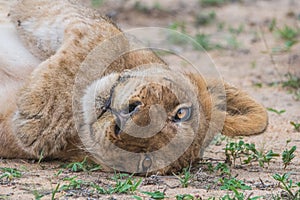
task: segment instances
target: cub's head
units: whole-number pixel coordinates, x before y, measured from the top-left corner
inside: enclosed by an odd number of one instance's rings
[[[195,80],[191,80],[188,76],[172,71],[161,65],[156,66],[145,66],[119,74],[113,73],[103,77],[89,86],[82,100],[84,115],[84,124],[81,136],[84,141],[85,147],[99,163],[118,170],[130,172],[143,173],[160,170],[163,172],[177,170],[188,165],[199,158],[199,152],[208,128],[208,118],[210,113],[206,111],[211,108],[211,102],[209,98],[205,97],[200,100],[199,88],[195,84]],[[196,83],[204,86],[205,83],[203,79],[199,79],[200,83]]]
[[[199,159],[202,151],[208,144],[216,133],[221,132],[227,135],[249,135],[261,132],[265,129],[267,120],[265,109],[254,101],[248,95],[229,85],[218,82],[207,82],[199,75],[180,73],[170,69],[164,65],[147,65],[120,73],[111,73],[93,82],[87,89],[82,99],[83,121],[80,132],[80,136],[85,149],[90,153],[94,160],[106,168],[135,173],[154,173],[159,172],[163,174],[177,171],[188,166]]]

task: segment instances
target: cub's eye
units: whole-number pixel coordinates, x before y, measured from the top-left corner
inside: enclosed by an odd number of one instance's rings
[[[189,119],[191,115],[191,107],[182,107],[184,108],[179,108],[176,113],[174,117],[173,115],[173,122],[181,122],[185,121]]]
[[[139,101],[135,101],[135,102],[129,104],[128,111],[128,113],[131,113],[137,110],[138,106],[142,105],[143,104]]]

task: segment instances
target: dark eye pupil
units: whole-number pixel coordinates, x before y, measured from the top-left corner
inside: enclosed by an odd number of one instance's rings
[[[176,122],[180,122],[185,121],[189,119],[191,115],[191,108],[180,108],[177,112],[175,116],[173,117],[173,121]]]
[[[176,114],[175,118],[177,119],[181,119],[185,117],[184,116],[186,112],[187,111],[182,110],[184,109],[179,109]]]
[[[142,104],[141,102],[137,101],[136,102],[130,103],[128,108],[128,112],[130,113],[134,111],[135,111],[136,107]]]
[[[179,109],[177,113],[178,116],[182,115],[184,112],[182,109]]]

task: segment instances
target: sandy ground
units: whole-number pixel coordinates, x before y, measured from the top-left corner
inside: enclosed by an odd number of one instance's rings
[[[281,194],[282,190],[272,176],[276,173],[282,174],[286,172],[291,172],[291,179],[295,182],[300,182],[300,132],[295,131],[290,121],[300,123],[300,101],[296,101],[295,96],[289,92],[287,88],[282,88],[280,82],[287,80],[286,74],[290,73],[300,77],[300,43],[296,43],[289,51],[284,52],[272,53],[272,49],[283,45],[284,41],[280,39],[276,31],[270,32],[268,28],[273,19],[276,19],[276,27],[281,28],[287,25],[300,29],[300,2],[296,0],[271,0],[258,1],[254,0],[234,1],[217,6],[204,6],[193,0],[186,3],[178,0],[174,1],[142,1],[138,4],[131,0],[127,1],[105,1],[98,9],[110,16],[125,30],[136,27],[152,26],[167,27],[173,23],[184,23],[186,33],[193,36],[198,33],[211,34],[211,40],[217,43],[224,44],[227,48],[219,49],[213,49],[208,52],[224,80],[248,92],[258,101],[267,107],[286,111],[280,115],[269,111],[269,126],[264,134],[248,138],[242,138],[246,142],[255,143],[257,149],[264,151],[272,150],[281,154],[287,148],[291,148],[294,144],[297,148],[291,164],[284,170],[282,159],[278,157],[263,168],[256,163],[248,165],[242,165],[238,160],[235,167],[231,166],[231,175],[251,186],[252,190],[244,191],[245,197],[262,196],[261,199],[273,199],[276,194]],[[24,160],[9,160],[1,159],[0,163],[1,167],[10,167],[19,169],[22,173],[22,178],[0,179],[0,199],[35,199],[34,194],[43,194],[42,199],[51,199],[52,192],[57,185],[67,183],[62,180],[66,177],[78,176],[82,180],[95,182],[101,185],[108,185],[114,183],[111,179],[114,174],[104,173],[100,171],[94,172],[82,172],[76,173],[60,167],[62,163],[56,162],[45,162],[38,164]],[[192,168],[192,178],[187,188],[183,188],[175,176],[160,176],[144,178],[142,184],[139,188],[140,191],[157,191],[165,192],[165,196],[173,200],[177,194],[191,194],[206,199],[210,197],[219,197],[232,192],[221,190],[218,179],[222,177],[219,172],[210,172],[205,163]],[[78,189],[77,191],[59,192],[55,195],[55,199],[133,199],[133,194],[122,195],[118,194],[104,196],[96,195],[88,197],[89,193],[84,189]],[[225,162],[224,149],[227,141],[238,141],[238,138],[223,140],[220,145],[212,144],[207,148],[203,159],[214,165],[219,162]],[[205,25],[196,25],[195,20],[197,15],[211,12],[215,12],[215,19]],[[236,36],[237,46],[227,45],[228,39],[232,35]],[[200,52],[190,48],[190,55],[196,59]],[[230,33],[230,27],[234,29],[242,28],[241,33]],[[137,192],[135,194],[146,200],[150,197]],[[176,59],[166,58],[171,64],[176,65]],[[286,140],[292,141],[286,147]],[[61,169],[63,172],[55,176]],[[84,0],[82,4],[89,5]]]

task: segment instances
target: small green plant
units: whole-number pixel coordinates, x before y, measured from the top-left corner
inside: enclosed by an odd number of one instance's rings
[[[94,183],[91,183],[91,186],[94,190],[95,188],[95,191],[99,194],[112,194],[113,188],[111,188],[107,189],[100,186]]]
[[[210,162],[206,162],[208,163],[202,163],[205,164],[207,166],[207,170],[212,173],[216,171],[215,170],[213,164]]]
[[[55,188],[52,192],[51,196],[51,200],[55,200],[55,196],[58,191],[59,191],[60,185],[59,183],[58,183]]]
[[[254,68],[252,69],[256,68],[257,64],[255,60],[250,62],[251,68]]]
[[[217,145],[215,146],[220,146],[221,145],[223,141],[227,141],[228,139],[229,138],[219,133],[213,138],[213,139],[211,143],[212,144]]]
[[[269,31],[272,32],[273,32],[274,28],[275,29],[277,22],[275,18],[273,18],[268,27]]]
[[[286,110],[282,109],[284,110],[279,110],[272,108],[268,107],[267,110],[275,113],[279,115],[280,115],[286,112]]]
[[[244,182],[233,177],[229,178],[220,178],[219,181],[221,184],[220,190],[227,190],[232,192],[231,194],[227,194],[219,198],[213,197],[208,198],[208,200],[217,200],[215,199],[224,200],[256,200],[261,198],[262,197],[258,196],[251,197],[251,195],[245,196],[244,191],[245,190],[252,190],[252,188],[244,183]],[[242,190],[241,192],[238,190]]]
[[[300,88],[298,88],[298,89],[294,91],[294,96],[296,101],[300,101]]]
[[[142,179],[135,180],[131,177],[134,175],[132,175],[130,176],[124,180],[119,179],[115,179],[116,181],[116,183],[114,187],[105,188],[101,187],[100,186],[93,183],[91,185],[98,193],[103,194],[115,194],[130,193],[135,192],[142,182]]]
[[[3,200],[9,199],[8,195],[4,195],[0,194],[0,199]]]
[[[298,30],[293,28],[286,25],[284,27],[280,29],[279,27],[277,30],[281,38],[287,41],[295,41],[297,36],[298,36],[298,32],[299,34]]]
[[[149,198],[156,199],[162,199],[166,198],[165,194],[163,192],[157,191],[153,192],[142,191],[140,192],[149,196],[151,197]]]
[[[220,173],[225,175],[229,175],[231,174],[229,166],[225,163],[220,163],[220,162],[214,167],[214,171],[220,171]]]
[[[256,200],[262,198],[261,196],[253,196],[255,197],[248,196],[244,196],[246,195],[242,192],[237,191],[239,190],[234,189],[233,191],[233,195],[227,194],[220,198],[218,199],[223,200]],[[213,200],[216,198],[212,198],[211,200],[213,199]]]
[[[125,179],[130,177],[130,175],[126,173],[119,173],[115,172],[113,177],[111,179],[115,181],[118,181],[120,179]]]
[[[34,189],[33,194],[35,198],[35,200],[39,200],[46,195],[40,193],[39,191],[35,190]]]
[[[233,142],[227,143],[225,149],[226,161],[227,163],[231,163],[231,159],[233,161],[233,165],[235,166],[237,157],[241,160],[243,158],[244,158],[243,163],[245,164],[249,164],[253,162],[258,162],[261,167],[265,167],[264,166],[265,163],[269,164],[269,163],[274,157],[278,157],[280,155],[277,153],[275,153],[271,150],[265,153],[257,150],[255,144],[251,143],[246,143],[242,140],[238,141],[240,142]]]
[[[178,33],[174,32],[170,32],[167,38],[167,39],[171,44],[182,45],[186,44],[187,40],[187,39],[184,35],[180,34],[181,33],[186,33],[186,26],[184,22],[174,22],[168,26],[169,29],[180,32]]]
[[[57,188],[53,191],[54,196],[58,189],[59,191],[74,190],[91,187],[91,188],[95,189],[96,192],[100,194],[116,194],[131,193],[137,190],[137,189],[140,185],[142,181],[142,179],[140,179],[136,181],[132,179],[132,176],[127,179],[123,181],[124,180],[117,180],[117,181],[114,187],[104,188],[94,183],[85,181],[80,179],[77,179],[77,176],[72,177],[68,177],[62,180],[67,181],[68,181],[68,184],[66,184],[62,185],[59,189]]]
[[[118,180],[115,186],[115,188],[114,188],[109,192],[112,193],[119,193],[117,194],[132,192],[136,191],[137,189],[140,185],[142,181],[142,179],[141,178],[136,181],[132,179],[132,176],[131,176],[124,181],[122,181]]]
[[[159,2],[155,2],[154,7],[153,5],[153,9],[160,10],[160,11],[164,11],[164,7],[163,9],[162,6]]]
[[[290,199],[295,200],[300,199],[300,182],[299,182],[295,184],[294,185],[293,180],[289,179],[290,173],[284,173],[283,175],[275,174],[274,173],[273,178],[279,182],[282,189],[287,192],[290,198],[287,199]],[[293,192],[293,188],[297,188],[295,192]]]
[[[170,29],[178,31],[184,33],[186,33],[186,26],[185,22],[175,22],[171,23],[168,27]]]
[[[226,144],[225,148],[226,162],[230,164],[231,164],[233,162],[234,167],[236,164],[236,159],[240,157],[240,156],[243,152],[245,148],[244,143],[245,145],[244,141],[240,140],[239,142],[231,142]],[[232,162],[231,161],[232,159]]]
[[[103,4],[104,0],[91,0],[92,6],[97,7],[101,6]]]
[[[176,200],[201,200],[201,198],[200,197],[189,194],[179,194],[177,195],[176,196]]]
[[[284,88],[288,88],[290,92],[294,94],[296,100],[300,100],[300,77],[294,75],[290,73],[288,73],[286,74],[287,80],[283,82],[282,81],[282,85]]]
[[[135,1],[134,8],[136,10],[140,12],[148,14],[154,11],[155,10],[159,11],[163,11],[166,12],[165,8],[163,8],[161,4],[158,1],[156,2],[151,6],[147,5],[145,2],[139,1]]]
[[[277,28],[277,32],[281,39],[283,39],[285,42],[284,47],[278,48],[274,50],[276,51],[288,51],[293,45],[297,43],[297,37],[299,34],[299,30],[297,29],[295,29],[286,25],[282,28]]]
[[[286,168],[291,162],[294,158],[295,156],[294,152],[296,151],[296,146],[293,146],[289,149],[285,149],[282,154],[282,160],[284,165],[284,169],[286,169]],[[286,143],[286,147],[287,145],[290,141],[289,139]]]
[[[195,38],[195,39],[198,44],[194,46],[196,50],[198,50],[202,51],[203,49],[209,51],[207,50],[212,50],[212,49],[220,47],[220,46],[215,44],[211,42],[210,37],[210,36],[206,34],[202,34],[202,33],[200,34],[196,34],[194,38]],[[200,48],[199,46],[200,44]]]
[[[295,130],[299,132],[300,130],[300,123],[295,123],[297,122],[290,121],[290,123],[294,128]]]
[[[290,73],[288,73],[286,74],[287,80],[288,81],[284,81],[282,84],[283,87],[286,87],[294,89],[299,89],[300,87],[300,78]]]
[[[71,171],[75,172],[86,171],[95,171],[101,169],[100,165],[98,165],[93,163],[89,163],[85,157],[84,160],[80,162],[74,162],[67,165],[63,167],[65,167],[65,168],[70,170]]]
[[[247,164],[251,163],[252,161],[256,161],[258,162],[260,167],[264,167],[264,163],[267,163],[269,166],[270,161],[276,157],[280,156],[279,155],[278,153],[275,153],[271,150],[270,150],[266,153],[260,152],[262,151],[257,151],[254,145],[254,148],[251,148],[248,150],[252,151],[252,155],[251,153],[245,161],[244,159],[244,163]]]
[[[181,184],[181,186],[185,188],[189,186],[188,185],[193,177],[194,176],[190,173],[190,169],[186,168],[183,169],[183,173],[182,175],[178,175],[172,174],[177,177]]]
[[[206,25],[212,23],[214,20],[215,22],[216,17],[216,13],[213,11],[212,11],[208,13],[199,13],[196,17],[195,22],[197,26]]]
[[[249,190],[253,189],[252,188],[244,183],[243,181],[239,180],[238,180],[235,178],[221,178],[220,180],[219,178],[219,182],[223,185],[219,188],[222,190],[227,190],[234,191],[234,189]]]
[[[14,168],[0,167],[0,172],[1,170],[2,174],[0,174],[0,179],[6,178],[8,180],[12,180],[14,178],[20,178],[22,175],[22,173],[18,170]]]
[[[63,169],[59,169],[58,172],[55,173],[54,176],[57,177],[63,172]]]
[[[37,163],[40,165],[42,161],[44,158],[44,150],[41,150],[39,155],[39,159]]]
[[[229,36],[226,40],[227,44],[227,46],[230,50],[231,49],[235,50],[239,48],[241,45],[238,41],[236,36],[234,35]]]
[[[136,1],[134,5],[134,9],[140,12],[146,13],[150,13],[151,11],[151,9],[143,3],[140,1]]]
[[[225,26],[225,22],[218,22],[217,25],[217,30],[219,31],[223,31]]]
[[[72,176],[74,177],[68,177],[63,179],[64,181],[68,181],[69,183],[70,184],[65,184],[61,186],[59,190],[63,191],[68,190],[79,189],[83,186],[88,186],[89,184],[89,183],[84,181],[80,179],[77,179],[77,176]]]
[[[292,42],[291,44],[288,40],[288,42],[286,42],[285,41],[284,46],[277,46],[272,48],[272,53],[275,54],[279,54],[284,52],[288,52],[290,49],[292,45]]]
[[[218,199],[223,200],[255,200],[261,198],[260,196],[256,196],[254,197],[248,196],[246,197],[243,192],[245,190],[251,190],[252,188],[244,183],[244,182],[235,178],[222,178],[218,181],[223,185],[219,188],[222,190],[227,190],[232,192],[234,194],[227,194],[220,198]],[[210,200],[214,200],[217,198],[213,197],[212,197],[208,199]],[[239,190],[242,190],[242,192],[239,192]]]
[[[139,196],[135,195],[132,196],[132,197],[137,200],[143,200],[143,198]]]
[[[230,25],[228,29],[230,33],[234,35],[238,35],[243,32],[244,28],[245,27],[241,24],[236,28],[235,28],[231,26]]]
[[[206,6],[219,6],[225,3],[227,1],[225,0],[202,0],[200,1],[201,5]]]
[[[263,86],[263,84],[259,82],[255,83],[253,85],[258,88],[262,88]]]

